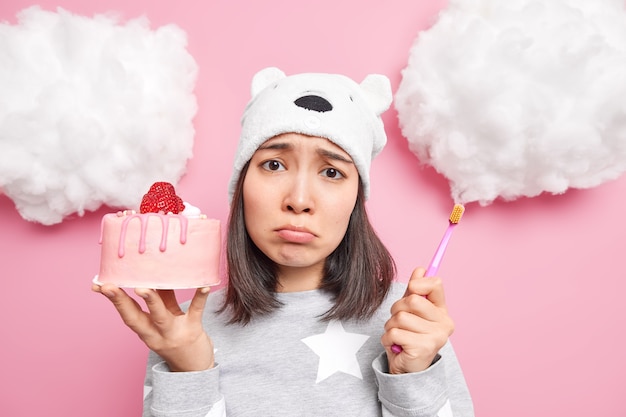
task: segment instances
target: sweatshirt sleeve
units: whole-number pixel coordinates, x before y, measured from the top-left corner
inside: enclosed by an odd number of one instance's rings
[[[224,400],[219,390],[219,378],[220,368],[218,364],[213,368],[205,371],[193,372],[171,372],[167,364],[151,351],[144,386],[143,417],[221,417],[225,416]]]
[[[382,407],[382,416],[387,417],[474,417],[472,401],[459,364],[451,344],[449,342],[441,349],[438,359],[427,369],[421,372],[398,375],[389,374],[386,353],[382,353],[374,360],[373,365],[379,389],[378,394]]]

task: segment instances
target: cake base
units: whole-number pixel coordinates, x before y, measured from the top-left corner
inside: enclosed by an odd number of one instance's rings
[[[157,286],[163,284],[151,285],[120,285],[114,284],[121,288],[138,288],[161,289],[166,289],[177,290],[192,289],[216,286],[221,284],[221,279],[216,282],[205,285],[198,285],[188,286],[176,284],[168,285],[164,287]],[[92,278],[92,283],[101,286],[106,283],[99,281],[99,275],[95,275],[93,279]]]

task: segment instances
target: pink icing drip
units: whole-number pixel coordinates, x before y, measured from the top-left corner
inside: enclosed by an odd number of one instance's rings
[[[159,216],[161,217],[162,227],[162,235],[161,242],[159,248],[161,252],[165,252],[167,245],[167,236],[169,228],[169,218],[165,216]],[[144,252],[145,250],[145,243],[144,245]],[[140,249],[140,253],[144,253],[141,251]]]
[[[99,244],[102,244],[103,239],[104,223],[104,215],[101,221],[100,231]]]
[[[180,243],[185,245],[186,241],[187,232],[188,224],[188,220],[186,216],[179,216],[180,224],[181,228],[180,235]]]
[[[141,229],[139,245],[139,253],[144,253],[146,249],[146,234],[149,216],[157,216],[160,218],[162,225],[162,234],[159,248],[162,253],[167,249],[167,242],[170,216],[175,216],[179,219],[181,227],[180,238],[181,245],[182,244],[186,243],[187,228],[188,220],[185,216],[172,214],[166,215],[159,213],[151,213],[139,214],[133,213],[125,218],[122,224],[121,229],[118,250],[118,255],[121,259],[125,254],[125,245],[128,223],[134,218],[138,218],[141,223]],[[101,223],[101,231],[100,244],[102,240],[103,227]]]

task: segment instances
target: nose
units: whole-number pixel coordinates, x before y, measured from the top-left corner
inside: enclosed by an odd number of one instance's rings
[[[295,213],[312,213],[314,210],[314,191],[310,180],[303,173],[294,177],[290,183],[284,199],[283,206],[284,209]]]

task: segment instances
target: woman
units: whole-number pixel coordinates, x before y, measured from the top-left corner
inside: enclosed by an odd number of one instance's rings
[[[387,78],[370,74],[360,85],[341,75],[301,74],[288,77],[275,67],[257,72],[252,83],[252,98],[242,118],[242,131],[229,190],[231,201],[227,248],[229,282],[226,288],[208,296],[208,288],[199,289],[183,313],[172,291],[135,290],[147,302],[147,314],[124,291],[109,285],[93,288],[111,299],[124,321],[152,349],[148,363],[144,416],[278,416],[326,415],[473,416],[472,403],[460,367],[448,339],[454,326],[447,313],[441,279],[424,277],[424,268],[415,269],[407,286],[392,282],[395,271],[393,260],[371,227],[364,205],[369,192],[369,163],[383,148],[387,139],[380,116],[390,105],[391,92]]]

